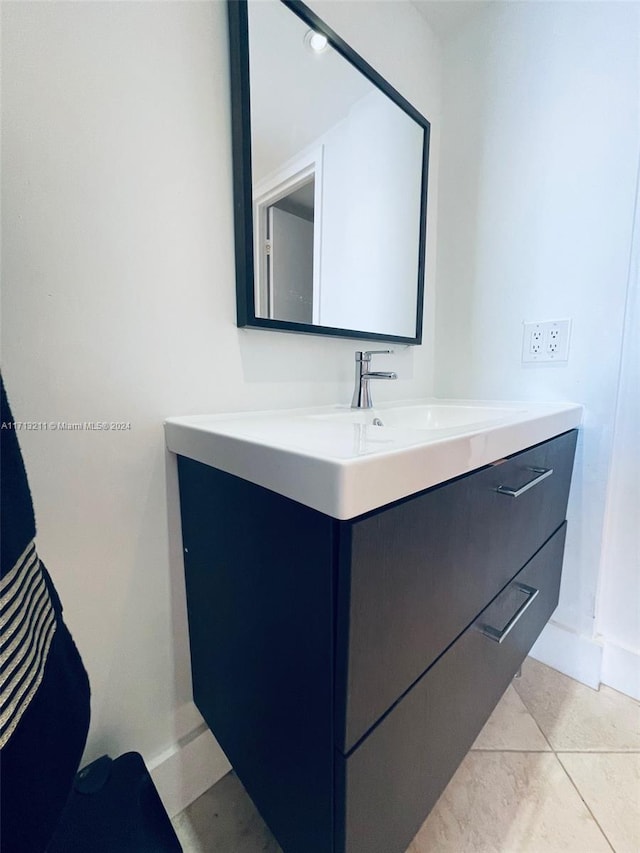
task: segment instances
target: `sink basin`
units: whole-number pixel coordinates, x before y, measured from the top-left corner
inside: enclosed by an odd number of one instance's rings
[[[337,519],[350,519],[499,460],[580,425],[582,408],[573,403],[554,403],[471,401],[427,399],[383,404],[371,410],[354,410],[342,405],[278,411],[204,415],[170,418],[164,422],[168,450],[260,485]]]
[[[518,411],[510,408],[434,403],[430,404],[359,410],[346,410],[340,413],[313,415],[308,416],[312,419],[337,423],[341,422],[378,425],[386,427],[410,429],[445,430],[476,426],[481,427],[489,423],[513,417]]]

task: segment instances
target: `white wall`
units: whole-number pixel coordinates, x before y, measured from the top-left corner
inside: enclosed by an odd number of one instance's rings
[[[638,522],[640,518],[640,341],[638,333],[640,326],[640,197],[637,193],[632,256],[628,286],[627,305],[610,477],[608,487],[597,616],[597,631],[603,646],[602,681],[640,699],[640,530]]]
[[[384,94],[376,90],[353,104],[348,116],[317,141],[323,145],[321,243],[320,321],[323,325],[372,330],[415,338],[415,317],[421,202],[421,176],[425,132]],[[344,205],[345,194],[350,204]]]
[[[191,702],[186,623],[174,462],[165,458],[161,420],[168,415],[349,401],[352,390],[353,354],[363,343],[236,329],[232,214],[230,108],[225,5],[221,3],[65,3],[3,3],[3,372],[16,419],[41,421],[131,421],[130,432],[45,432],[20,434],[37,514],[39,549],[54,578],[92,682],[92,722],[86,758],[137,748],[151,762],[170,813],[191,800],[226,768]],[[428,117],[438,118],[440,81],[438,48],[426,24],[409,3],[312,3],[321,15]],[[379,399],[421,396],[432,392],[432,350],[427,346],[401,350],[378,366],[396,369],[401,379],[376,389]],[[436,181],[431,183],[425,340],[432,341]],[[437,137],[434,133],[432,165],[437,172]]]
[[[437,395],[499,399],[568,399],[585,406],[568,514],[569,526],[560,604],[551,627],[536,647],[537,654],[557,667],[595,685],[600,679],[601,647],[592,641],[623,332],[639,140],[639,5],[628,3],[530,3],[495,3],[447,45],[443,53],[443,124],[438,221],[436,383]],[[573,319],[570,359],[566,365],[521,365],[522,320]]]

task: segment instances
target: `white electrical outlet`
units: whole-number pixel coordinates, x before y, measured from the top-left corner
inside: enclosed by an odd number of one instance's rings
[[[559,362],[568,361],[571,319],[553,321],[523,322],[522,363]]]
[[[534,327],[531,331],[529,342],[529,353],[532,355],[539,355],[543,346],[543,332],[541,329]]]

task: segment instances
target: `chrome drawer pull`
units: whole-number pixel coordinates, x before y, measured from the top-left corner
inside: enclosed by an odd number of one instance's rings
[[[527,598],[502,630],[499,630],[492,626],[485,624],[481,625],[480,629],[484,635],[495,642],[502,643],[528,608],[539,594],[540,590],[521,583],[517,584],[518,589],[526,594]]]
[[[518,489],[513,489],[507,486],[503,485],[498,486],[496,490],[499,493],[514,497],[517,497],[544,480],[553,474],[553,468],[537,468],[532,467],[528,469],[536,475],[538,475]]]

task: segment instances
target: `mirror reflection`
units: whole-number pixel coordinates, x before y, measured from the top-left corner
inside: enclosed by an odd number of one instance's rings
[[[312,175],[273,204],[266,205],[267,231],[264,246],[265,251],[266,273],[264,285],[267,294],[260,300],[261,310],[266,312],[264,316],[301,323],[320,322],[317,308],[314,316],[313,292],[314,248],[314,218],[315,176]],[[266,299],[266,303],[262,309],[262,299]]]
[[[255,317],[336,330],[351,330],[418,342],[424,256],[425,150],[428,139],[428,122],[412,116],[348,60],[304,20],[278,0],[249,0],[248,12],[254,266],[253,298]]]

